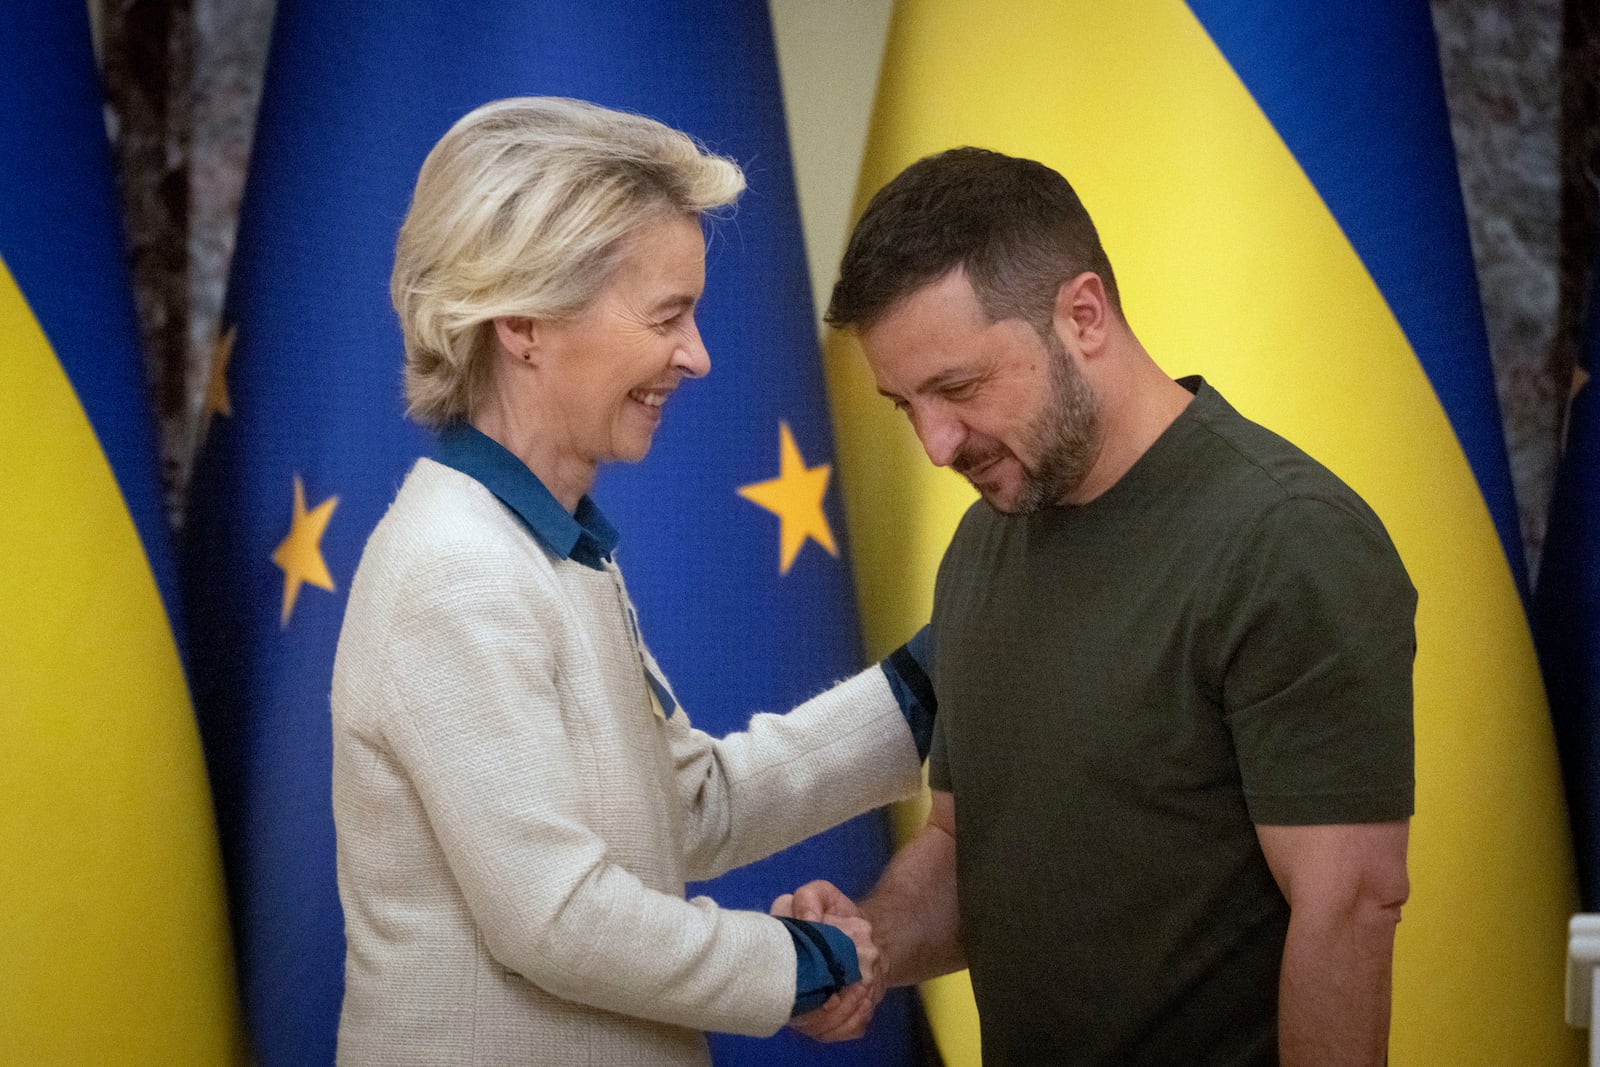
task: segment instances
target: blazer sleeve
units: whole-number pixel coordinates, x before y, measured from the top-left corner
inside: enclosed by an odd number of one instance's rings
[[[685,866],[692,879],[705,879],[769,855],[871,809],[915,795],[922,785],[921,760],[910,728],[881,666],[870,667],[784,714],[756,713],[745,730],[716,740],[693,728],[680,708],[668,721],[684,835]]]
[[[581,818],[582,789],[558,697],[556,658],[524,585],[507,580],[506,569],[479,558],[469,566],[442,560],[409,578],[402,601],[407,606],[388,643],[386,740],[410,779],[489,952],[501,963],[553,995],[610,1011],[692,1028],[755,1035],[772,1034],[786,1022],[795,1001],[795,953],[790,935],[778,921],[760,913],[721,909],[708,899],[688,900],[652,889],[609,857],[606,844]]]

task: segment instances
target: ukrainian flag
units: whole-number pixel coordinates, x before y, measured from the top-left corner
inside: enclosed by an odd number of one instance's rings
[[[216,837],[199,742],[169,613],[174,587],[157,461],[85,5],[11,0],[0,14],[0,252],[0,353],[5,368],[0,425],[0,602],[7,620],[0,646],[0,968],[0,1057],[9,1063],[239,1063],[242,1051]]]
[[[711,226],[707,287],[699,318],[714,370],[676,395],[647,463],[605,471],[593,495],[623,534],[618,553],[651,645],[696,724],[717,734],[742,727],[753,710],[782,710],[862,665],[832,457],[832,443],[766,5],[738,0],[641,5],[623,0],[445,0],[396,13],[392,3],[280,2],[229,295],[209,396],[209,425],[193,483],[184,562],[196,690],[221,818],[247,1016],[261,1067],[331,1062],[342,990],[344,939],[335,879],[328,690],[345,596],[362,548],[412,462],[432,444],[401,418],[399,333],[386,291],[395,237],[423,156],[454,120],[488,99],[517,95],[566,95],[643,113],[691,133],[746,166],[750,188],[732,218]],[[884,820],[871,815],[705,888],[724,905],[759,908],[808,879],[827,876],[854,894],[868,890],[889,850]],[[911,999],[892,999],[869,1040],[825,1049],[788,1035],[764,1043],[716,1039],[719,1063],[911,1064]]]
[[[1241,411],[1292,439],[1348,481],[1383,517],[1420,593],[1416,671],[1417,811],[1411,834],[1411,896],[1397,940],[1391,1056],[1396,1064],[1576,1063],[1581,1044],[1561,1021],[1564,923],[1577,902],[1551,732],[1521,597],[1522,559],[1428,8],[1418,3],[1236,0],[997,0],[902,0],[893,15],[858,204],[920,156],[968,143],[1042,160],[1070,178],[1098,222],[1134,329],[1169,374],[1204,373]],[[931,469],[903,421],[878,398],[853,340],[834,337],[828,364],[869,646],[881,647],[928,612],[935,565],[972,493],[955,475]],[[950,979],[926,990],[940,1043],[950,1064],[978,1062],[970,994]]]

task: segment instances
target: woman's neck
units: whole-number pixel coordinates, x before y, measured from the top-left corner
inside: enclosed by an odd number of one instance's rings
[[[595,465],[567,454],[555,445],[547,420],[518,406],[498,401],[483,406],[470,420],[474,427],[501,445],[522,461],[569,513],[574,512],[579,502],[592,486],[596,471]]]

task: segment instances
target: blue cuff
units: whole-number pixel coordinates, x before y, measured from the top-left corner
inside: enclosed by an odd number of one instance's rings
[[[859,965],[854,943],[849,936],[836,926],[784,917],[778,917],[790,932],[794,943],[797,961],[796,995],[793,1015],[799,1015],[818,1008],[836,993],[860,979]]]
[[[930,677],[933,660],[928,634],[928,627],[924,626],[906,643],[883,660],[880,665],[912,733],[920,759],[926,759],[931,745],[937,708],[936,696]]]

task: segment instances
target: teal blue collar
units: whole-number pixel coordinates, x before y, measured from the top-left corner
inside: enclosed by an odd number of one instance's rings
[[[455,423],[441,432],[435,459],[479,481],[519,518],[532,535],[553,554],[598,570],[609,560],[618,540],[618,534],[587,494],[579,500],[575,513],[568,513],[539,478],[519,459],[500,444],[467,423]]]

